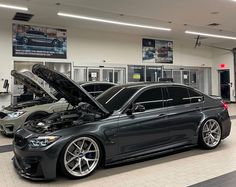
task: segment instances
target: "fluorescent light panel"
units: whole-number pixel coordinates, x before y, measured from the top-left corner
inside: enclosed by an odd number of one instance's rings
[[[0,4],[0,8],[4,8],[13,9],[25,11],[28,11],[28,8],[26,7],[17,6],[2,4]]]
[[[96,22],[100,22],[104,23],[120,25],[134,27],[149,29],[158,30],[167,31],[171,31],[171,29],[169,28],[158,27],[145,25],[136,24],[124,22],[109,20],[97,18],[84,16],[80,15],[67,14],[67,13],[58,12],[57,15],[60,16],[74,18],[84,20],[92,21]]]
[[[188,30],[184,32],[187,34],[197,35],[210,37],[217,38],[228,39],[232,40],[236,40],[236,37],[227,36],[223,35],[219,35],[206,33],[197,32],[193,31],[188,31]]]

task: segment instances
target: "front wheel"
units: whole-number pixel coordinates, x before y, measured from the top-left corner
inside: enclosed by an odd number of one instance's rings
[[[208,120],[204,122],[204,123],[201,127],[199,133],[199,143],[203,148],[208,149],[213,149],[217,147],[220,144],[221,140],[222,133],[221,132],[221,127],[219,123],[214,119],[208,119]]]
[[[65,175],[71,178],[82,178],[87,176],[91,174],[96,169],[99,164],[99,163],[101,156],[101,150],[96,140],[90,137],[84,136],[82,137],[78,137],[67,144],[63,150],[62,153],[60,160],[60,163],[62,171]]]

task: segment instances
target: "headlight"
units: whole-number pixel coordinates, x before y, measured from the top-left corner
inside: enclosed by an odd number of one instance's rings
[[[17,112],[9,113],[8,116],[12,118],[17,118],[26,112],[22,111],[19,111]]]
[[[30,147],[34,148],[38,148],[45,147],[49,145],[59,139],[59,136],[42,136],[28,140],[30,144]]]

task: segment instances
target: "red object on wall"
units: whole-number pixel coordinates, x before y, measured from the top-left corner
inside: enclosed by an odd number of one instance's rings
[[[226,64],[220,64],[220,68],[223,69],[226,67]]]

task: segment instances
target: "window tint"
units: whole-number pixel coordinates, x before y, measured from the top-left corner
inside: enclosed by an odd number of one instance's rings
[[[117,87],[113,87],[105,92],[99,96],[97,97],[97,101],[101,103],[109,112],[112,112],[121,108],[140,88],[138,87],[131,88],[127,88],[119,86],[115,86]]]
[[[136,99],[135,103],[143,105],[147,111],[148,110],[158,108],[164,107],[163,106],[162,89],[160,88],[152,88],[154,89],[150,89],[145,91]]]
[[[190,94],[191,103],[194,103],[201,102],[203,98],[203,95],[191,89],[189,89],[189,96]]]
[[[190,103],[190,100],[187,88],[177,87],[168,87],[167,90],[168,88],[169,99],[170,99],[167,104],[169,106],[186,104]]]
[[[84,85],[86,86],[82,86],[86,91],[90,93],[90,92],[94,92],[94,85]]]

